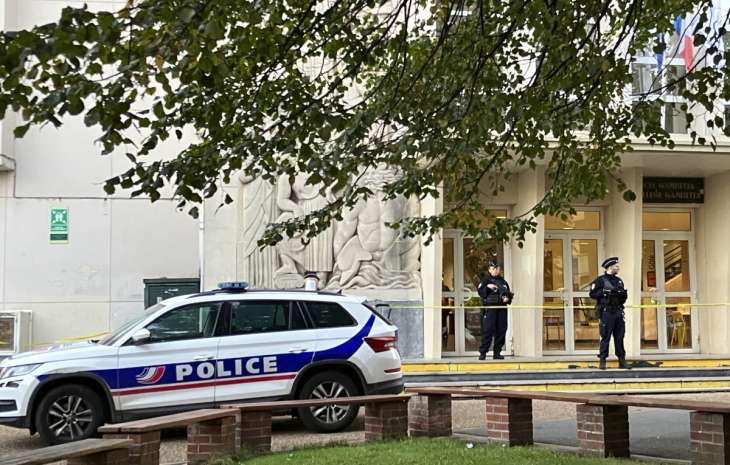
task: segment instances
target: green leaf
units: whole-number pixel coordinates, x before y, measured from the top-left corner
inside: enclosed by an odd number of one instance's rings
[[[166,115],[165,114],[164,108],[162,102],[158,102],[154,105],[153,110],[154,115],[158,117],[158,118],[162,118]]]
[[[100,113],[97,106],[93,108],[87,112],[84,118],[84,122],[87,127],[93,126],[99,123],[100,119]]]
[[[30,127],[30,123],[26,123],[28,124],[21,125],[16,127],[13,132],[15,137],[19,139],[24,137],[25,135],[28,131]]]
[[[183,20],[183,22],[187,23],[191,22],[192,18],[196,15],[196,11],[192,8],[187,7],[182,9],[181,9],[179,13],[179,17]]]

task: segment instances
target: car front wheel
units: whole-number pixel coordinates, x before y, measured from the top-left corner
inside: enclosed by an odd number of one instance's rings
[[[80,385],[63,385],[52,389],[42,397],[35,414],[35,424],[43,442],[50,445],[66,443],[86,439],[95,435],[98,429],[104,422],[103,404],[99,395],[90,388]]]
[[[333,404],[324,406],[315,407],[299,408],[298,413],[301,420],[308,429],[318,432],[329,433],[340,431],[349,426],[357,416],[360,405]],[[305,382],[300,392],[299,399],[327,399],[352,397],[358,395],[358,391],[354,383],[348,376],[332,371],[327,371],[315,375]]]

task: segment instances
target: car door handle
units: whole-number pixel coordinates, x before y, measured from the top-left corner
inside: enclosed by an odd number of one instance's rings
[[[291,353],[295,353],[294,354],[306,352],[308,350],[305,348],[292,348],[287,352]]]
[[[193,358],[194,361],[205,361],[210,360],[214,358],[212,355],[198,355]]]

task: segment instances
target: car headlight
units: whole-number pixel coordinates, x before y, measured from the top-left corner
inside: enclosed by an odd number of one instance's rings
[[[26,375],[30,373],[40,366],[40,364],[31,364],[29,365],[25,365],[10,367],[5,367],[0,370],[0,379],[15,377]]]

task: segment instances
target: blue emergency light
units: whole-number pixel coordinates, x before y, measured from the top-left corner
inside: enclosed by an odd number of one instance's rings
[[[222,282],[218,284],[218,288],[222,290],[231,291],[245,291],[250,285],[246,282],[240,281],[235,281],[231,282]]]

